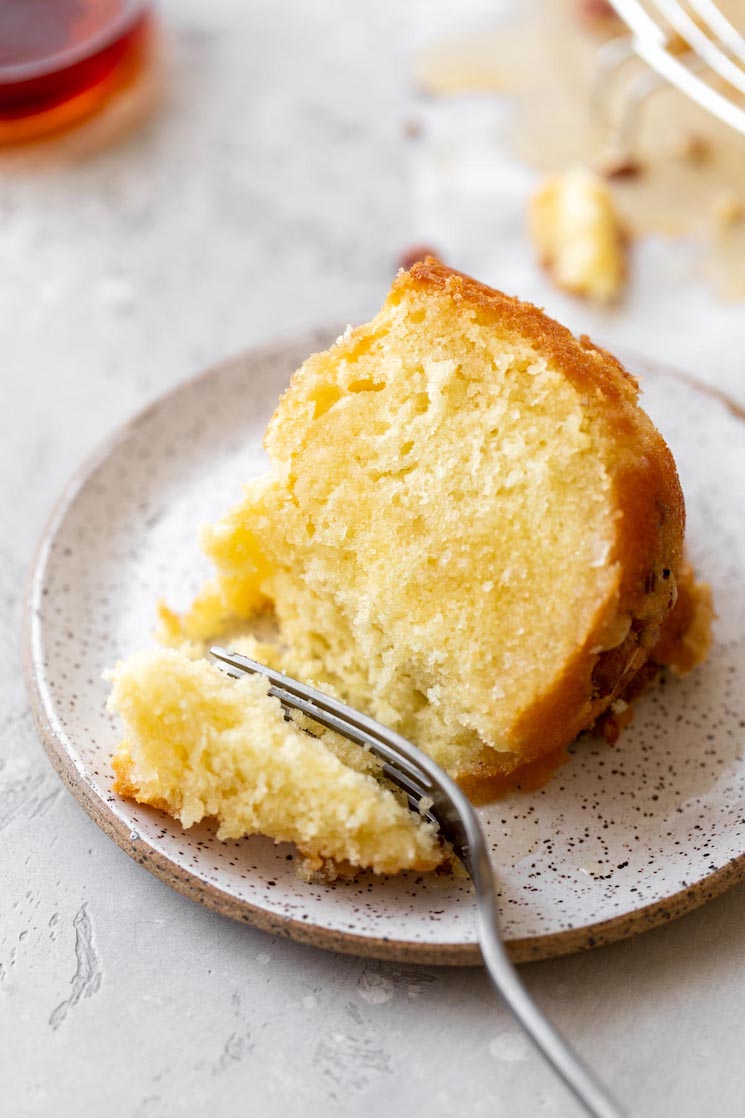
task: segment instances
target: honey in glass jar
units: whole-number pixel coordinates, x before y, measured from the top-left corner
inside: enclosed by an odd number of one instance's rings
[[[0,143],[18,142],[66,127],[95,112],[115,93],[131,83],[140,70],[149,48],[153,24],[152,4],[146,0],[0,0]]]

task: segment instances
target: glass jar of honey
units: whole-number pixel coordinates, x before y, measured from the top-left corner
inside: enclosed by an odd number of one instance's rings
[[[152,6],[149,0],[0,0],[0,144],[24,141],[66,127],[95,112],[118,91],[130,84],[139,72],[150,47],[153,21]]]

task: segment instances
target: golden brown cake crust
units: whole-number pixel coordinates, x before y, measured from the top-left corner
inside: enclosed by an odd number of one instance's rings
[[[664,624],[658,641],[652,653],[651,660],[659,666],[669,666],[677,675],[685,675],[706,659],[712,644],[712,625],[715,615],[713,606],[711,589],[707,584],[696,581],[692,566],[686,562],[682,566],[678,584],[678,597],[674,608]]]
[[[177,814],[180,805],[171,802],[163,798],[147,798],[142,795],[140,788],[134,778],[134,767],[132,759],[125,747],[122,745],[112,759],[112,765],[115,775],[111,788],[114,793],[124,798],[129,798],[141,803],[146,803],[156,809],[173,816]]]
[[[596,615],[595,622],[573,656],[565,664],[554,687],[523,714],[516,736],[520,744],[520,754],[498,754],[460,779],[468,792],[484,799],[503,790],[506,775],[524,762],[552,756],[560,764],[563,747],[584,729],[589,728],[648,659],[676,599],[676,587],[681,568],[685,518],[683,497],[673,457],[659,432],[638,405],[638,383],[616,358],[584,337],[578,339],[535,306],[500,293],[430,258],[398,276],[391,296],[410,287],[433,288],[476,309],[480,321],[504,335],[522,339],[564,375],[604,427],[616,451],[609,465],[613,480],[612,497],[618,512],[615,541],[607,562],[619,571],[615,600]]]
[[[502,333],[512,333],[532,343],[538,353],[555,363],[576,387],[594,392],[599,390],[609,402],[624,400],[635,406],[638,394],[638,382],[615,357],[583,336],[579,340],[566,328],[547,315],[537,306],[505,294],[445,265],[431,256],[416,265],[407,273],[400,273],[393,285],[392,294],[409,286],[441,290],[454,300],[467,302],[485,315],[484,320]]]

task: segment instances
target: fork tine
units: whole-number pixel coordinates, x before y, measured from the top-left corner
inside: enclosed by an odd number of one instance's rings
[[[617,127],[617,131],[623,149],[633,147],[640,128],[640,124],[643,108],[652,96],[658,92],[669,87],[669,80],[656,70],[644,67],[628,81]],[[688,52],[680,58],[686,61],[694,72],[705,65],[704,60],[692,52]]]
[[[666,77],[670,82],[693,100],[739,132],[745,135],[745,111],[728,98],[720,93],[664,49],[659,49],[653,44],[647,45],[639,41],[637,51],[642,58]]]
[[[296,710],[308,716],[321,725],[338,733],[350,740],[379,754],[381,742],[351,725],[348,721],[322,710],[317,706],[279,688],[272,686],[269,690],[270,694],[279,699],[285,709]],[[427,790],[400,767],[401,763],[400,755],[395,755],[395,764],[384,760],[384,773],[410,796],[418,801],[427,796]]]
[[[722,12],[714,0],[687,0],[706,27],[717,37],[721,40],[730,52],[745,63],[745,40],[742,35]]]
[[[664,46],[667,36],[661,24],[655,20],[638,0],[610,0],[613,6],[637,38],[642,41],[647,36],[650,42],[656,43],[660,47]]]
[[[654,7],[656,14],[638,0],[609,0],[633,33],[633,45],[638,56],[671,84],[705,109],[741,133],[745,135],[745,110],[729,97],[721,93],[683,61],[668,50],[669,33],[657,15],[661,15],[688,42],[705,65],[727,80],[736,89],[745,92],[745,74],[722,50],[714,39],[710,39],[682,8],[678,0],[647,0]],[[724,41],[731,53],[745,59],[745,42],[729,23],[727,37]],[[710,0],[698,0],[698,5],[711,17]],[[735,50],[732,45],[736,40],[739,44]]]
[[[699,26],[677,0],[650,0],[674,29],[705,61],[709,67],[721,76],[739,91],[745,93],[745,73],[739,65],[735,64]]]
[[[617,127],[617,133],[622,150],[632,149],[635,145],[639,133],[643,108],[653,94],[668,86],[666,79],[655,71],[645,67],[631,78],[625,88],[623,102]]]
[[[597,50],[590,91],[590,104],[593,115],[603,124],[608,123],[608,102],[611,90],[619,73],[628,61],[636,57],[630,35],[625,34],[601,45]]]
[[[431,794],[435,787],[426,768],[412,759],[410,751],[414,748],[407,743],[401,748],[399,736],[361,713],[326,694],[242,655],[215,646],[209,650],[213,657],[228,667],[230,675],[236,678],[245,673],[261,674],[271,682],[270,693],[288,705],[347,737],[351,728],[357,736],[353,740],[374,750],[385,761],[402,770],[420,796]]]

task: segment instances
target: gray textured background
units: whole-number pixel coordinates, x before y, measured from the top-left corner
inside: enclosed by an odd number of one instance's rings
[[[145,126],[108,148],[94,127],[39,149],[0,153],[0,312],[2,320],[0,611],[0,857],[0,1040],[3,1114],[167,1118],[191,1113],[285,1115],[573,1115],[578,1113],[492,998],[481,972],[406,968],[323,954],[228,922],[178,897],[134,864],[95,828],[55,777],[32,730],[17,662],[22,580],[52,499],[81,459],[113,426],[189,372],[274,333],[378,304],[402,248],[416,239],[434,242],[453,263],[544,304],[572,325],[684,366],[744,400],[743,307],[719,306],[695,280],[690,247],[651,242],[636,251],[636,283],[622,310],[594,312],[551,291],[532,260],[521,217],[531,174],[513,163],[499,141],[500,110],[479,101],[426,102],[409,86],[407,58],[416,44],[460,21],[466,25],[500,6],[476,0],[458,5],[387,0],[362,7],[344,0],[260,2],[173,0],[162,5],[168,44],[162,105]],[[741,1037],[745,1018],[745,888],[668,927],[593,954],[530,966],[524,973],[532,991],[623,1098],[647,1115],[736,1117],[745,1111]],[[413,118],[426,125],[423,137],[412,141],[405,126]]]

